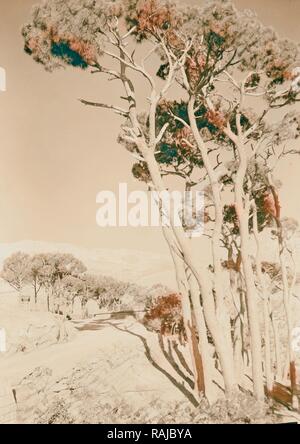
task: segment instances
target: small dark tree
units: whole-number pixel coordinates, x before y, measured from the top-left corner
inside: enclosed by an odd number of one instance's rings
[[[145,326],[151,330],[166,336],[172,336],[178,338],[181,343],[185,343],[187,338],[183,320],[182,311],[181,299],[180,295],[173,293],[157,297],[146,305],[146,313],[143,322]]]

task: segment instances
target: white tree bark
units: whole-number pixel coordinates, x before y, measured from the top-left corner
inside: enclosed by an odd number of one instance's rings
[[[234,188],[235,206],[238,220],[241,245],[241,252],[243,271],[246,289],[246,297],[251,345],[253,389],[255,397],[259,400],[264,400],[264,392],[262,366],[261,333],[259,323],[258,303],[252,266],[250,255],[249,234],[249,213],[250,207],[249,196],[244,194],[244,184],[248,163],[247,155],[245,149],[240,121],[241,114],[237,113],[236,120],[238,135],[236,136],[231,130],[227,128],[226,133],[236,145],[239,157],[239,164],[235,180]]]
[[[282,380],[283,376],[282,364],[281,359],[281,349],[277,323],[275,319],[274,318],[274,313],[272,312],[270,313],[271,319],[271,324],[273,333],[274,345],[275,365],[275,379],[277,382]]]
[[[213,266],[214,270],[213,275],[213,285],[216,296],[216,316],[218,320],[223,327],[224,339],[226,338],[227,344],[227,348],[233,356],[233,352],[230,329],[230,319],[225,300],[225,295],[223,281],[222,265],[221,264],[222,256],[220,240],[223,221],[223,208],[220,191],[220,184],[216,173],[209,158],[206,146],[199,133],[195,117],[194,109],[195,99],[192,95],[188,103],[188,113],[190,126],[198,148],[201,154],[204,165],[208,175],[213,197],[215,213],[215,219],[212,238],[212,248]]]
[[[184,264],[179,256],[180,252],[177,246],[172,233],[169,228],[165,227],[163,229],[164,236],[168,244],[173,261],[175,269],[177,285],[182,298],[182,312],[183,318],[187,339],[191,359],[192,367],[193,377],[195,385],[194,392],[194,396],[198,399],[201,394],[199,391],[199,379],[201,376],[198,369],[193,347],[193,341],[191,329],[192,323],[192,311],[189,298],[189,288],[188,283],[185,272]],[[205,396],[205,388],[203,393]],[[199,336],[201,333],[199,331]]]
[[[270,322],[269,301],[264,278],[262,271],[262,265],[261,256],[260,243],[257,220],[257,213],[256,206],[257,205],[253,204],[253,232],[256,243],[257,252],[256,253],[256,271],[263,301],[263,308],[264,330],[264,349],[265,353],[264,366],[266,381],[267,389],[268,393],[272,393],[274,379],[272,369],[271,354],[270,331]]]
[[[200,300],[199,287],[195,278],[191,273],[188,279],[192,302],[194,309],[199,337],[199,342],[203,365],[205,385],[205,391],[206,397],[211,404],[216,401],[217,397],[216,389],[213,382],[214,373],[215,373],[214,363],[210,349],[210,346],[208,342],[208,338],[207,329],[203,313],[203,309],[201,305]]]
[[[216,318],[214,297],[207,279],[207,272],[197,262],[187,242],[184,231],[182,227],[176,227],[171,224],[172,230],[182,253],[184,260],[194,275],[202,295],[204,315],[207,326],[212,336],[220,362],[222,369],[226,394],[229,395],[237,389],[237,385],[234,373],[234,366],[232,352],[232,348],[230,349],[222,331],[222,327]],[[133,84],[127,78],[125,74],[126,68],[125,64],[121,61],[121,70],[123,83],[129,104],[129,116],[132,126],[131,136],[128,140],[135,142],[148,167],[153,184],[157,192],[161,193],[166,190],[161,174],[154,155],[157,143],[156,126],[155,122],[157,102],[163,96],[170,86],[172,78],[174,74],[174,67],[171,61],[170,72],[165,86],[162,92],[158,96],[155,92],[153,83],[150,101],[149,126],[149,135],[150,139],[149,143],[146,142],[140,127],[136,112],[136,102]]]
[[[286,258],[286,248],[282,224],[279,213],[275,216],[275,220],[277,227],[277,234],[279,254],[279,258],[282,278],[283,290],[283,301],[287,325],[287,352],[289,364],[289,369],[290,381],[292,396],[292,403],[295,408],[299,408],[299,403],[296,394],[296,381],[297,377],[296,372],[295,354],[292,345],[292,334],[293,326],[290,297],[291,293],[291,288],[293,288],[295,279],[295,274],[290,287],[288,279],[288,266]],[[270,173],[268,177],[273,196],[274,202],[278,201],[277,193]]]
[[[287,324],[287,352],[289,363],[289,371],[291,387],[292,395],[292,402],[294,408],[299,408],[298,399],[295,393],[296,387],[296,371],[295,354],[292,345],[292,332],[293,328],[291,308],[290,295],[288,279],[286,259],[285,259],[283,242],[282,237],[282,231],[278,236],[279,247],[280,255],[279,253],[282,277],[283,289],[283,301]]]
[[[234,361],[237,380],[240,386],[242,385],[244,373],[243,347],[243,325],[244,319],[242,319],[242,304],[240,292],[238,286],[238,274],[234,270],[230,270],[230,286],[232,294],[233,304],[235,308],[234,317],[235,315],[234,324],[233,340],[234,348]]]
[[[219,324],[215,314],[215,305],[213,295],[207,279],[207,273],[198,262],[190,248],[186,237],[182,227],[176,227],[172,224],[172,229],[182,252],[186,263],[195,277],[202,295],[205,320],[209,330],[213,338],[217,353],[219,358],[223,373],[225,388],[228,395],[237,388],[232,352],[228,347],[225,340],[221,325]],[[161,176],[160,171],[155,159],[153,152],[149,150],[147,146],[143,146],[141,150],[144,158],[147,163],[153,184],[158,192],[162,192],[166,190]]]

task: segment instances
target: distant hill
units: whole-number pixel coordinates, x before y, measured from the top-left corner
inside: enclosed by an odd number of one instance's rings
[[[130,250],[122,249],[91,249],[63,243],[55,243],[26,240],[14,243],[4,243],[0,244],[0,267],[2,267],[3,261],[10,255],[15,252],[20,251],[27,253],[36,253],[51,252],[70,253],[82,261],[91,273],[101,274],[147,286],[159,283],[175,288],[176,282],[171,258],[166,255],[162,255],[147,251]]]

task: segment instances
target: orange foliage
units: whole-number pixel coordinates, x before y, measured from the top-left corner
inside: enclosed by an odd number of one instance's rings
[[[140,2],[140,6],[138,6],[137,13],[137,18],[138,24],[140,31],[144,32],[148,32],[155,33],[159,30],[163,30],[172,29],[176,28],[179,24],[179,20],[175,13],[174,8],[167,4],[160,4],[158,0],[147,0]]]
[[[211,31],[218,35],[222,37],[225,37],[228,31],[229,24],[227,23],[220,23],[219,21],[215,21],[211,23],[210,26]]]
[[[191,129],[186,127],[183,127],[183,128],[177,131],[175,137],[176,137],[175,142],[176,145],[181,147],[184,148],[189,148],[191,143],[192,145],[194,141],[194,138]]]
[[[144,324],[153,330],[165,335],[169,335],[178,336],[181,342],[186,341],[186,333],[184,327],[182,312],[181,296],[175,293],[164,295],[157,298],[148,309],[144,317]]]
[[[216,127],[221,130],[227,125],[227,121],[225,116],[224,115],[221,111],[214,111],[210,110],[206,113],[206,117],[209,122]]]
[[[286,69],[283,73],[283,78],[286,80],[293,80],[295,77],[291,71],[287,70]]]
[[[229,270],[233,270],[237,272],[240,272],[241,266],[241,256],[240,251],[236,258],[236,260],[235,260],[232,258],[229,259],[222,262],[222,266],[227,269]]]
[[[185,64],[186,68],[187,75],[190,83],[191,83],[191,86],[197,86],[195,85],[199,82],[201,75],[201,74],[206,64],[206,57],[200,53],[199,53],[194,57],[188,57]]]
[[[40,39],[37,37],[33,38],[30,38],[27,45],[29,49],[33,52],[35,52],[38,48],[40,44]]]
[[[275,191],[271,192],[266,192],[264,196],[263,206],[266,213],[269,214],[275,218],[280,218],[280,207],[279,200],[278,196]]]

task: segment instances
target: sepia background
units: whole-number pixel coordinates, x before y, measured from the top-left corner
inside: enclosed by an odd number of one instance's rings
[[[101,228],[96,225],[96,194],[102,190],[117,190],[119,182],[127,182],[130,189],[145,189],[143,185],[131,177],[132,160],[117,141],[120,118],[104,110],[84,107],[77,99],[82,98],[109,103],[118,98],[118,91],[101,76],[92,76],[79,70],[60,71],[49,74],[24,53],[20,29],[29,16],[30,8],[37,0],[0,0],[0,65],[7,70],[7,92],[0,94],[0,243],[8,243],[27,239],[39,241],[71,243],[86,247],[119,248],[165,252],[166,248],[159,228]],[[300,41],[299,17],[300,13],[300,0],[235,0],[237,8],[250,8],[255,10],[263,23],[274,27],[281,36]],[[299,187],[299,175],[300,159],[289,158],[282,165],[279,175],[284,182],[281,197],[284,215],[300,218]]]
[[[0,94],[0,268],[4,259],[16,251],[31,253],[71,253],[87,267],[88,274],[82,273],[88,296],[84,306],[80,297],[74,298],[75,284],[71,296],[61,284],[61,276],[50,286],[41,283],[39,296],[33,294],[32,279],[17,291],[13,290],[2,276],[0,280],[0,423],[54,423],[89,423],[101,423],[113,419],[114,423],[150,422],[161,424],[161,417],[179,418],[180,423],[195,421],[229,421],[218,403],[215,420],[210,410],[200,417],[188,416],[185,373],[172,364],[169,339],[168,359],[163,345],[157,341],[157,334],[146,327],[144,314],[156,297],[165,294],[176,300],[177,294],[169,294],[169,289],[178,291],[171,259],[160,228],[99,228],[96,223],[96,195],[103,190],[117,191],[119,183],[126,182],[130,190],[138,189],[145,190],[146,186],[132,177],[131,170],[133,160],[117,141],[121,121],[118,116],[99,108],[86,107],[79,102],[79,98],[107,103],[118,103],[121,91],[104,77],[73,69],[55,71],[51,75],[24,53],[21,27],[29,19],[31,6],[41,0],[0,0],[0,65],[7,71],[7,91]],[[275,28],[279,35],[300,42],[300,0],[234,0],[236,7],[254,9],[262,22]],[[299,183],[300,157],[289,157],[282,160],[278,176],[283,183],[280,199],[283,216],[292,216],[300,222]],[[237,421],[261,419],[256,400],[245,403],[237,401]],[[286,331],[280,291],[272,302],[279,313],[281,343],[287,343]],[[208,237],[202,236],[196,245],[195,252],[209,263],[211,247]],[[269,237],[262,247],[264,260],[278,261],[277,246],[274,256]],[[136,76],[138,108],[145,102],[145,86]],[[292,315],[295,326],[299,326],[299,285]],[[222,374],[216,366],[214,384],[222,390]],[[188,346],[181,348],[184,361],[192,368]],[[288,416],[285,411],[284,421],[300,421],[300,417]],[[106,302],[96,298],[103,292],[109,295]],[[251,378],[247,375],[245,387],[252,389]],[[228,293],[229,279],[224,280],[224,294]],[[93,278],[101,290],[95,296]],[[183,0],[192,4],[201,4],[203,0]],[[297,261],[300,266],[300,235]],[[1,353],[1,337],[6,350]],[[240,307],[236,320],[243,316]],[[54,296],[50,305],[50,290]],[[246,330],[248,348],[250,336]],[[277,416],[269,421],[279,422]],[[93,285],[88,292],[88,282]]]

